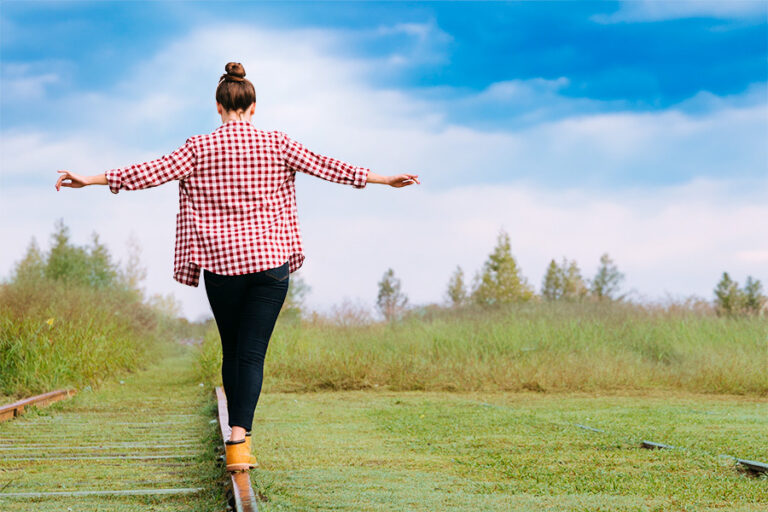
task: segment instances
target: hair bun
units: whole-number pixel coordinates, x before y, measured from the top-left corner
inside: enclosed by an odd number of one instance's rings
[[[244,68],[241,63],[235,62],[228,62],[225,67],[226,74],[230,75],[230,76],[239,78],[243,79],[246,75]]]

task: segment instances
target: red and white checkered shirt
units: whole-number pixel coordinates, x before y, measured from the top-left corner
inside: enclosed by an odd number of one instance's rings
[[[370,169],[351,165],[336,159],[314,153],[280,131],[265,131],[255,128],[250,122],[236,120],[226,122],[209,134],[192,136],[177,150],[156,160],[110,170],[105,173],[111,193],[157,186],[173,179],[179,180],[179,212],[176,216],[174,279],[189,286],[198,286],[201,267],[223,275],[240,275],[277,267],[288,261],[291,273],[301,267],[305,258],[298,223],[295,190],[295,172],[301,171],[329,181],[364,189]]]

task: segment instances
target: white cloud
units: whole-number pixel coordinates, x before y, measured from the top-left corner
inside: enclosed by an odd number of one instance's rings
[[[407,55],[393,55],[388,60],[394,64],[416,66],[416,65],[449,63],[449,56],[446,48],[453,40],[452,36],[441,29],[433,18],[428,21],[421,23],[411,22],[397,23],[390,25],[383,25],[372,31],[353,31],[348,33],[362,39],[392,35],[409,35]]]
[[[30,101],[42,98],[45,94],[47,86],[60,82],[61,78],[60,74],[54,71],[41,71],[47,67],[44,63],[39,63],[36,67],[28,63],[2,63],[0,66],[0,75],[2,82],[3,96],[12,98],[16,101]]]
[[[618,10],[610,14],[599,14],[592,16],[591,20],[601,23],[656,21],[671,19],[699,17],[726,18],[739,18],[764,16],[768,10],[765,1],[742,0],[624,0]]]
[[[387,67],[387,59],[370,61],[336,55],[333,49],[349,43],[343,33],[315,30],[274,30],[230,27],[198,30],[160,50],[129,73],[131,78],[105,93],[73,94],[54,105],[62,115],[78,113],[78,127],[65,133],[5,131],[2,135],[3,168],[2,213],[4,249],[0,255],[0,273],[7,273],[33,234],[44,243],[56,218],[62,215],[80,244],[95,229],[119,258],[130,231],[136,232],[149,267],[148,286],[152,292],[174,292],[184,303],[189,318],[208,311],[204,288],[189,288],[172,281],[173,225],[177,204],[176,184],[114,196],[105,188],[53,191],[58,168],[93,173],[159,156],[158,147],[168,153],[190,135],[212,130],[219,124],[213,104],[214,87],[226,61],[242,61],[258,92],[256,127],[284,130],[314,150],[383,172],[416,171],[422,176],[422,186],[398,190],[373,185],[360,191],[299,176],[299,213],[308,258],[302,271],[311,287],[310,305],[319,308],[352,296],[373,303],[376,283],[387,266],[393,266],[414,302],[438,300],[452,269],[460,263],[471,275],[491,249],[500,226],[508,230],[525,273],[537,287],[548,260],[564,256],[577,259],[589,275],[603,251],[608,251],[627,274],[630,286],[644,293],[708,294],[720,272],[750,273],[764,280],[764,261],[754,255],[766,250],[765,199],[766,123],[764,102],[698,96],[710,108],[706,114],[689,114],[683,106],[656,113],[618,112],[566,116],[514,131],[485,131],[447,121],[446,109],[458,105],[525,102],[570,101],[556,94],[568,79],[517,81],[496,84],[474,96],[437,100],[370,86],[369,74]],[[646,185],[612,191],[605,183],[622,183],[646,174],[674,174],[681,168],[689,169],[687,176],[709,175],[714,178],[665,187]],[[736,165],[753,170],[750,190],[729,180],[729,170]]]
[[[12,178],[14,182],[33,183],[40,183],[44,180],[48,180],[57,169],[65,169],[84,174],[94,174],[101,171],[135,162],[148,160],[159,157],[158,153],[152,151],[135,149],[129,150],[123,147],[107,133],[97,133],[57,134],[46,132],[35,132],[7,130],[0,139],[0,150],[3,176],[6,180]]]

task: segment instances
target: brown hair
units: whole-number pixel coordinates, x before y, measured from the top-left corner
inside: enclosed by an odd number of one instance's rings
[[[246,74],[242,64],[235,62],[228,62],[225,67],[225,72],[221,77],[216,92],[216,101],[221,104],[225,110],[232,111],[246,110],[256,100],[255,89],[252,83],[248,80],[244,78]]]

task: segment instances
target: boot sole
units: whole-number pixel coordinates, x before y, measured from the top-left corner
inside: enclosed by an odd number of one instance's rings
[[[252,468],[253,466],[249,464],[245,463],[241,463],[243,464],[236,464],[226,465],[226,470],[229,471],[246,471]]]

